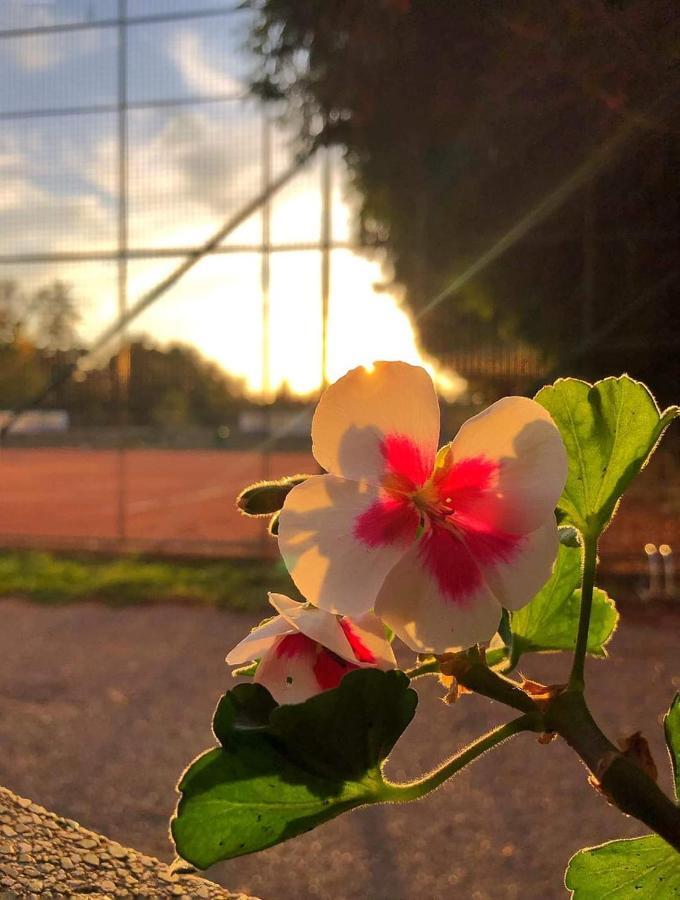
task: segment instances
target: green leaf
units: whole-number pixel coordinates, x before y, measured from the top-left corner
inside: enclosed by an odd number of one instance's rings
[[[580,582],[580,549],[561,544],[553,573],[550,579],[528,605],[512,614],[511,622],[512,634],[512,665],[516,664],[522,654],[534,651],[569,651],[574,649],[578,627],[580,606],[580,590],[576,588]],[[618,620],[618,614],[614,603],[603,590],[595,588],[593,596],[593,602],[587,650],[592,655],[602,657],[606,656],[605,646],[615,630]]]
[[[561,524],[570,524],[596,538],[609,523],[627,486],[646,463],[665,429],[678,413],[678,407],[671,407],[661,415],[652,395],[643,384],[624,375],[617,378],[607,378],[592,385],[576,379],[559,379],[551,386],[544,387],[536,396],[536,400],[551,414],[562,435],[569,457],[567,482],[558,504],[558,513],[562,513]]]
[[[259,850],[305,832],[351,808],[388,799],[390,791],[382,775],[382,764],[415,713],[417,697],[403,672],[362,669],[346,674],[338,688],[318,695],[301,704],[277,707],[268,692],[258,684],[242,684],[226,694],[219,703],[214,720],[214,731],[222,746],[202,754],[185,772],[178,787],[182,794],[171,829],[179,856],[201,869],[219,861]]]
[[[664,729],[672,765],[674,777],[676,797],[680,803],[680,693],[677,693],[672,702],[669,710],[664,719]]]
[[[593,848],[581,850],[574,855],[568,864],[565,880],[566,887],[571,890],[574,900],[627,900],[634,898],[641,900],[667,900],[680,896],[680,855],[668,844],[655,834],[647,837],[613,841]]]

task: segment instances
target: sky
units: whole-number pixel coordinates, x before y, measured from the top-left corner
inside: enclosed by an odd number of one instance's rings
[[[227,16],[128,26],[127,92],[132,107],[127,116],[129,142],[128,243],[133,252],[198,246],[262,191],[263,108],[247,95],[246,84],[255,64],[245,47],[250,12],[241,11]],[[262,256],[244,249],[262,242],[262,211],[256,212],[224,240],[239,251],[208,256],[131,326],[131,334],[145,333],[161,344],[182,339],[241,379],[253,395],[285,386],[299,395],[317,391],[321,377],[321,255],[316,249],[275,251],[278,245],[318,243],[321,232],[321,161],[313,160],[270,203],[270,307],[269,368],[263,372]],[[92,111],[87,114],[5,118],[0,127],[0,256],[109,252],[117,248],[118,170],[116,111]],[[344,248],[331,250],[328,373],[332,380],[354,366],[383,358],[426,363],[443,394],[453,400],[465,386],[454,373],[441,371],[420,353],[415,329],[398,291],[384,288],[390,279],[389,267],[380,252],[369,255]],[[102,28],[0,39],[0,113],[115,104],[117,96],[117,29]],[[59,278],[71,283],[82,307],[81,334],[89,342],[117,315],[116,262],[93,259],[85,262],[17,262],[0,266],[0,278],[13,278],[28,288]],[[116,0],[4,0],[0,6],[0,29],[115,18]],[[356,205],[341,158],[333,156],[331,238],[343,244],[352,240]],[[131,304],[182,261],[180,257],[133,258],[128,267],[128,297]],[[128,0],[129,16],[198,9],[205,4],[188,0]],[[272,127],[272,177],[289,168],[294,152],[289,134],[278,123]],[[206,96],[226,98],[211,103],[156,106],[152,104]]]

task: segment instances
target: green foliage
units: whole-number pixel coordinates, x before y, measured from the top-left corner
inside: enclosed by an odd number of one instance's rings
[[[664,731],[673,769],[676,797],[680,803],[680,692],[675,697],[667,714],[664,719]]]
[[[0,596],[24,596],[42,602],[58,604],[94,598],[118,605],[147,602],[178,600],[234,609],[257,609],[265,606],[267,592],[273,590],[298,595],[281,562],[203,561],[199,564],[128,557],[113,559],[94,557],[67,557],[46,553],[17,551],[0,554]]]
[[[304,832],[354,807],[387,799],[391,789],[382,776],[381,765],[414,715],[417,697],[403,672],[366,669],[350,672],[336,689],[316,695],[302,704],[276,707],[269,693],[258,684],[241,684],[224,696],[217,707],[213,728],[222,747],[210,750],[193,762],[180,781],[181,800],[171,828],[178,854],[201,869],[219,861],[259,850]]]
[[[565,878],[566,887],[573,891],[573,900],[601,900],[606,897],[618,900],[631,900],[637,898],[648,900],[669,900],[674,897],[680,897],[680,855],[657,835],[639,838],[613,841],[596,847],[579,851],[570,859]]]
[[[625,375],[618,378],[607,378],[593,385],[571,378],[557,380],[553,385],[544,387],[535,398],[550,412],[562,435],[569,457],[568,477],[558,508],[565,524],[572,524],[582,532],[596,538],[608,525],[626,488],[646,463],[664,431],[679,411],[673,406],[661,414],[651,394],[643,384]]]
[[[522,654],[533,651],[570,651],[574,649],[578,627],[580,606],[580,549],[561,544],[552,576],[530,603],[511,615],[512,645],[512,664],[516,664]],[[601,657],[606,656],[605,646],[612,636],[618,621],[618,615],[614,602],[601,589],[595,589],[594,593],[587,650],[590,654]]]

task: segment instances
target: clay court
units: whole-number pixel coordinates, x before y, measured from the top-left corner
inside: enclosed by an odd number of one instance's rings
[[[127,549],[163,553],[253,555],[271,551],[271,542],[265,542],[264,524],[244,518],[235,508],[234,499],[245,486],[257,480],[301,472],[318,471],[311,457],[306,453],[276,452],[130,449],[126,450],[50,449],[6,449],[0,456],[0,472],[3,488],[0,510],[0,535],[5,546],[71,547],[77,549]]]
[[[110,450],[71,448],[9,449],[0,452],[0,476],[3,486],[0,508],[0,544],[5,547],[145,552],[165,555],[210,556],[263,556],[276,552],[273,543],[266,538],[264,522],[245,518],[235,509],[234,500],[241,489],[253,481],[319,469],[310,454],[303,452],[268,452],[253,450],[186,450],[142,449]],[[680,545],[680,523],[676,452],[672,447],[658,453],[634,485],[602,543],[602,560],[605,570],[641,581],[646,576],[645,543]]]

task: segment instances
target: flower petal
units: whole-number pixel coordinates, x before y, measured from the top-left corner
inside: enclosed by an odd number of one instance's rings
[[[344,659],[355,662],[355,655],[337,616],[309,604],[300,603],[280,594],[270,594],[269,598],[271,603],[288,623],[300,632]]]
[[[548,522],[534,531],[521,537],[510,560],[506,561],[499,559],[493,563],[481,566],[484,578],[502,606],[510,610],[517,610],[529,603],[551,576],[559,545],[559,537],[555,519],[552,515]]]
[[[300,703],[323,690],[314,672],[314,667],[317,661],[318,647],[316,643],[298,632],[279,638],[273,646],[261,659],[253,680],[265,687],[279,704]]]
[[[524,534],[535,530],[551,516],[564,486],[567,472],[567,455],[561,436],[548,412],[535,401],[521,397],[507,397],[498,401],[463,425],[451,445],[454,464],[459,467],[464,461],[473,469],[471,460],[477,460],[477,475],[481,477],[483,468],[493,465],[493,472],[486,471],[486,483],[477,482],[477,489],[460,498],[458,508],[471,517],[486,521],[498,529],[517,534]]]
[[[400,517],[396,527],[390,517],[391,509],[384,514],[382,531],[377,525],[370,533],[376,538],[373,542],[368,541],[359,524],[371,509],[381,502],[381,492],[377,487],[348,480],[332,475],[312,476],[293,489],[287,497],[279,519],[279,547],[288,570],[301,593],[312,603],[330,612],[358,616],[372,609],[379,589],[386,575],[414,539],[420,519],[415,510],[406,516],[401,509],[394,513]]]
[[[294,633],[294,627],[280,615],[267,620],[255,628],[228,653],[225,661],[230,665],[239,665],[260,658],[274,645],[278,638],[284,635]]]
[[[386,637],[384,624],[372,613],[367,613],[362,616],[353,619],[346,617],[341,619],[340,624],[352,648],[354,655],[354,661],[361,666],[375,666],[382,669],[396,668],[397,664],[391,645]]]
[[[370,370],[360,367],[352,370],[329,387],[320,399],[312,423],[313,453],[320,465],[330,472],[352,479],[366,479],[378,483],[386,470],[386,456],[389,451],[398,465],[407,468],[416,479],[424,470],[423,481],[430,473],[436,452],[439,435],[439,405],[431,378],[424,369],[401,362],[376,362]],[[384,442],[391,441],[391,450]]]
[[[434,526],[404,556],[385,579],[376,603],[376,613],[413,651],[440,653],[471,646],[477,642],[488,641],[497,630],[501,614],[501,607],[486,583],[476,563],[462,540],[448,530]]]

